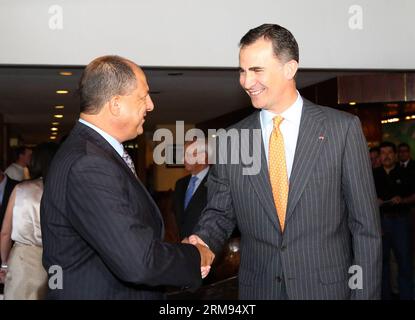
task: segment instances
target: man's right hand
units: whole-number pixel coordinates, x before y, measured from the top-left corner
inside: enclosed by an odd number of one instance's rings
[[[207,266],[211,266],[215,256],[211,250],[208,247],[201,244],[196,244],[194,245],[198,248],[201,258],[201,267]]]
[[[204,278],[209,274],[212,262],[213,262],[215,256],[213,252],[211,251],[207,245],[201,238],[196,235],[193,235],[189,236],[189,242],[194,245],[199,246],[206,247],[211,255],[211,260],[209,264],[201,264],[201,268],[202,278]]]
[[[188,238],[182,239],[182,243],[187,243],[196,246],[199,251],[201,258],[201,270],[202,278],[204,278],[209,274],[211,266],[215,257],[214,253],[210,250],[206,243],[202,241],[199,237],[195,235],[192,235]]]

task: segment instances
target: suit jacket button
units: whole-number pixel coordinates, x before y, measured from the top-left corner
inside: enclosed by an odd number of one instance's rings
[[[277,276],[276,279],[277,282],[281,282],[282,280],[283,279],[279,276]]]
[[[285,251],[287,247],[284,245],[282,246],[281,247],[281,251]]]

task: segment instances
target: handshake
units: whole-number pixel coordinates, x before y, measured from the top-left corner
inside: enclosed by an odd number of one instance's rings
[[[182,243],[191,244],[195,246],[196,246],[199,251],[201,258],[201,274],[202,278],[204,278],[209,274],[212,263],[215,257],[214,253],[208,247],[205,242],[196,235],[192,235],[187,238],[182,239]]]

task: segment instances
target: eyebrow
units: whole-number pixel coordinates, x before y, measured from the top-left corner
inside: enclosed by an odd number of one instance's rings
[[[139,97],[139,100],[143,100],[144,99],[149,95],[150,91],[148,89],[146,93],[144,96]]]
[[[249,71],[260,71],[264,70],[264,67],[255,66],[253,67],[248,68]],[[246,70],[240,67],[239,70],[239,72],[245,71]]]

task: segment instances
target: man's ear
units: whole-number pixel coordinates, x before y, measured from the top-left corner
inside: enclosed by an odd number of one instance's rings
[[[118,117],[120,114],[120,97],[117,95],[111,98],[108,103],[109,103],[109,110],[112,115],[116,117]]]
[[[297,61],[293,60],[289,60],[284,66],[284,75],[288,81],[294,79],[298,69],[298,65]]]

